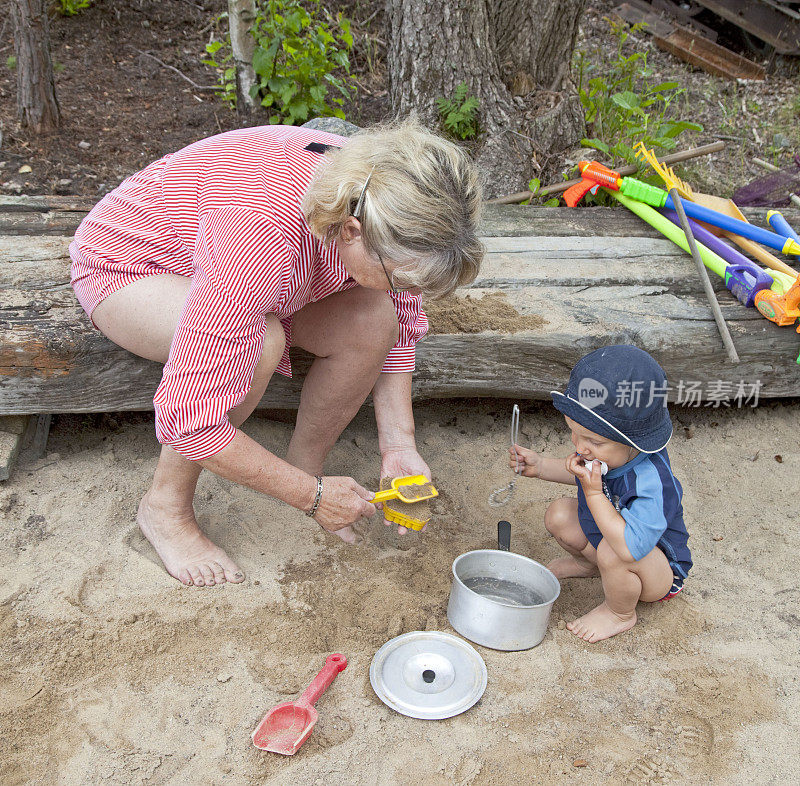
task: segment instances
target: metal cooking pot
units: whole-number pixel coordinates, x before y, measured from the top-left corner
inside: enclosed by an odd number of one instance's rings
[[[502,520],[498,525],[498,550],[487,549],[471,551],[457,557],[452,564],[453,578],[447,613],[448,619],[455,630],[471,641],[493,649],[511,651],[524,650],[537,646],[542,640],[546,632],[552,607],[560,592],[559,580],[546,567],[527,557],[510,552],[510,523]]]

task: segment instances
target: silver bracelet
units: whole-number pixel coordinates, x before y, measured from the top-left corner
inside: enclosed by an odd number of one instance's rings
[[[314,517],[320,504],[323,491],[323,478],[320,476],[315,476],[317,481],[317,488],[315,498],[311,508],[304,514],[310,517]]]

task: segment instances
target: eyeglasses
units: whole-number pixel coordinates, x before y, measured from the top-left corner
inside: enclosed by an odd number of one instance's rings
[[[355,207],[352,213],[353,217],[358,219],[363,226],[364,221],[362,216],[366,192],[375,168],[374,164],[363,186]],[[389,284],[390,291],[394,293],[401,291],[396,288],[391,277],[379,252],[376,252],[380,263]]]
[[[389,274],[385,266],[385,264],[379,252],[376,252],[379,260],[389,284],[390,292],[396,293],[403,290],[398,289],[394,284],[392,278]]]

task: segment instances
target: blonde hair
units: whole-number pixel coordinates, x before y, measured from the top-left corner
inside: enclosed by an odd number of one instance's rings
[[[426,297],[439,298],[451,294],[456,287],[472,283],[478,274],[485,250],[476,235],[481,203],[481,187],[476,167],[462,148],[426,130],[414,117],[366,129],[352,136],[344,148],[326,152],[326,160],[303,198],[303,209],[310,229],[327,247],[339,234],[344,223],[353,213],[366,181],[371,176],[360,213],[362,239],[368,253],[396,263],[392,277],[399,287],[418,287]]]

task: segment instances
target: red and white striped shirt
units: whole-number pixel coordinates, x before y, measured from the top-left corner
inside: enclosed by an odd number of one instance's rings
[[[290,316],[310,303],[355,286],[342,265],[334,243],[327,250],[309,231],[301,210],[300,201],[321,161],[321,154],[304,149],[311,141],[342,147],[348,140],[323,132],[284,126],[269,126],[232,131],[205,139],[151,164],[128,179],[96,205],[81,224],[70,247],[73,288],[89,315],[96,305],[114,291],[143,276],[176,273],[192,280],[154,402],[157,438],[190,460],[204,459],[222,450],[233,438],[236,431],[226,414],[246,397],[260,356],[267,314],[276,314],[290,337]],[[383,367],[383,372],[406,372],[414,370],[415,344],[428,330],[418,294],[390,293],[398,315],[400,334]],[[288,347],[276,371],[291,377]]]

